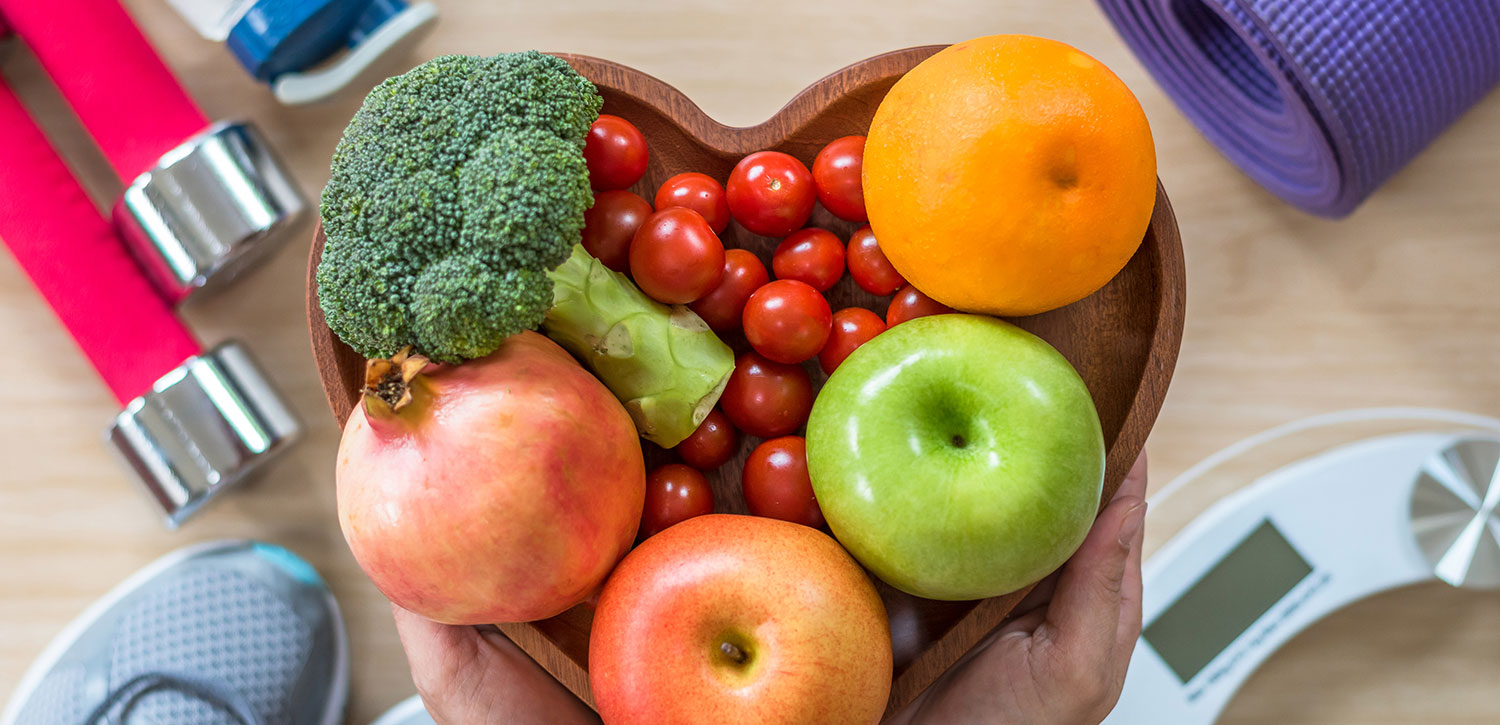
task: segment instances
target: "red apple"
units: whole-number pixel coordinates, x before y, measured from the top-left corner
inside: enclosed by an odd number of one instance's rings
[[[455,366],[431,366],[406,385],[412,399],[393,408],[370,396],[350,414],[340,446],[336,473],[339,521],[355,558],[380,591],[401,607],[445,624],[471,624],[528,621],[556,615],[592,595],[635,538],[644,500],[644,467],[638,433],[620,401],[559,346],[536,332],[513,335],[493,354]]]
[[[868,576],[830,536],[806,526],[764,518],[721,514],[691,518],[645,541],[623,560],[605,584],[594,616],[589,649],[590,682],[601,717],[610,725],[743,722],[760,723],[875,723],[886,708],[892,677],[892,650],[885,609]]]

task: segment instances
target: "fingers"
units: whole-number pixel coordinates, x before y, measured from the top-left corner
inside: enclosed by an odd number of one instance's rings
[[[1146,498],[1147,484],[1147,454],[1144,448],[1122,482],[1115,495],[1114,500],[1126,497]]]
[[[1048,604],[1053,598],[1060,572],[1043,579],[1033,588],[1011,612],[1010,618],[1019,618]],[[1111,501],[1127,497],[1144,498],[1147,484],[1147,457],[1144,449],[1119,487]],[[1136,572],[1138,576],[1139,569],[1137,556]],[[1138,594],[1135,599],[1138,606],[1139,600]],[[1139,585],[1139,576],[1135,580]]]
[[[1143,587],[1141,566],[1143,554],[1144,525],[1137,533],[1126,561],[1122,590],[1120,618],[1116,642],[1121,651],[1131,651],[1140,634],[1142,625],[1142,593]],[[1144,450],[1121,486],[1122,491],[1129,485],[1131,489],[1130,494],[1144,497],[1147,486],[1147,460]],[[1126,658],[1121,667],[1129,663]]]
[[[1060,572],[1056,572],[1042,580],[1017,604],[1007,616],[1007,618],[1017,618],[1043,608],[1050,602],[1053,597]]]
[[[1144,526],[1138,532],[1126,560],[1124,577],[1122,582],[1120,615],[1115,644],[1118,652],[1131,652],[1141,632],[1142,624],[1142,593],[1143,589],[1141,565],[1142,561],[1142,546],[1144,535]],[[1122,677],[1124,668],[1128,663],[1128,657],[1118,657],[1116,664],[1120,666]]]
[[[478,658],[479,640],[478,632],[474,628],[439,624],[392,604],[392,611],[398,633],[416,684],[425,697],[432,685],[451,682],[463,673]]]
[[[1004,638],[1010,636],[1031,636],[1035,631],[1046,619],[1046,613],[1044,609],[1037,609],[1021,615],[1005,623],[997,630],[996,638]]]
[[[1084,542],[1062,572],[1046,616],[1046,623],[1058,645],[1073,656],[1084,657],[1100,662],[1106,661],[1114,649],[1120,628],[1125,591],[1126,571],[1131,551],[1136,548],[1144,522],[1145,501],[1137,496],[1126,496],[1114,500],[1099,517]]]
[[[483,632],[473,627],[438,624],[394,605],[392,609],[400,639],[409,659],[413,680],[429,712],[438,723],[547,723],[598,722],[591,711],[499,631]]]

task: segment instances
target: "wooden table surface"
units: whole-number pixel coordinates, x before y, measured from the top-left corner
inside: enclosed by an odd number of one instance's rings
[[[1487,99],[1351,219],[1333,223],[1300,214],[1256,187],[1200,137],[1154,84],[1089,0],[942,0],[918,4],[891,0],[763,0],[753,3],[440,0],[440,26],[403,65],[443,53],[485,53],[533,48],[587,53],[633,65],[676,85],[721,121],[746,125],[765,118],[801,87],[847,63],[891,49],[1004,31],[1040,34],[1073,43],[1113,67],[1139,95],[1154,126],[1163,180],[1180,218],[1189,270],[1186,336],[1174,384],[1149,447],[1154,488],[1222,446],[1272,425],[1320,412],[1376,405],[1428,405],[1487,413],[1500,410],[1500,201],[1496,195],[1500,94]],[[344,608],[354,656],[350,722],[366,722],[413,690],[385,602],[357,569],[336,528],[331,470],[338,432],[323,402],[305,334],[301,297],[308,235],[303,235],[254,275],[212,298],[193,301],[184,314],[206,343],[233,337],[248,343],[304,418],[309,434],[293,455],[262,480],[215,504],[178,533],[167,533],[100,440],[117,406],[9,256],[0,255],[0,325],[12,354],[0,423],[0,693],[8,690],[46,642],[91,601],[146,562],[188,542],[221,537],[256,537],[288,546],[313,562],[329,581]],[[1274,656],[1235,698],[1224,723],[1491,723],[1500,721],[1500,597],[1426,585],[1366,600],[1318,624]],[[210,117],[253,119],[290,164],[310,196],[325,183],[328,157],[360,93],[317,107],[284,108],[243,74],[222,47],[198,38],[161,0],[127,0],[130,9]],[[10,49],[2,68],[56,130],[77,133],[25,53]],[[59,142],[103,198],[119,189],[95,153],[76,140]],[[1148,520],[1148,547],[1186,522],[1180,506]]]

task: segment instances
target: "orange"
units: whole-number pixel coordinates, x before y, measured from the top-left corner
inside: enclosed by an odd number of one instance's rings
[[[870,224],[881,248],[899,273],[932,298],[959,310],[999,315],[1030,315],[1069,304],[1099,289],[1123,268],[1143,239],[1154,206],[1156,167],[1154,143],[1144,111],[1127,86],[1099,61],[1064,43],[1030,36],[1000,35],[970,40],[944,49],[915,67],[895,84],[874,115],[865,146],[863,184]]]

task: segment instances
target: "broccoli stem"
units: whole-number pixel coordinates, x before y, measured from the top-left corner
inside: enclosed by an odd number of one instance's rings
[[[623,274],[609,269],[577,244],[568,260],[548,274],[554,282],[554,303],[543,322],[541,331],[576,356],[622,401],[644,437],[668,449],[678,444],[694,431],[715,405],[734,367],[734,352],[694,313],[684,306],[668,306],[651,299]]]

